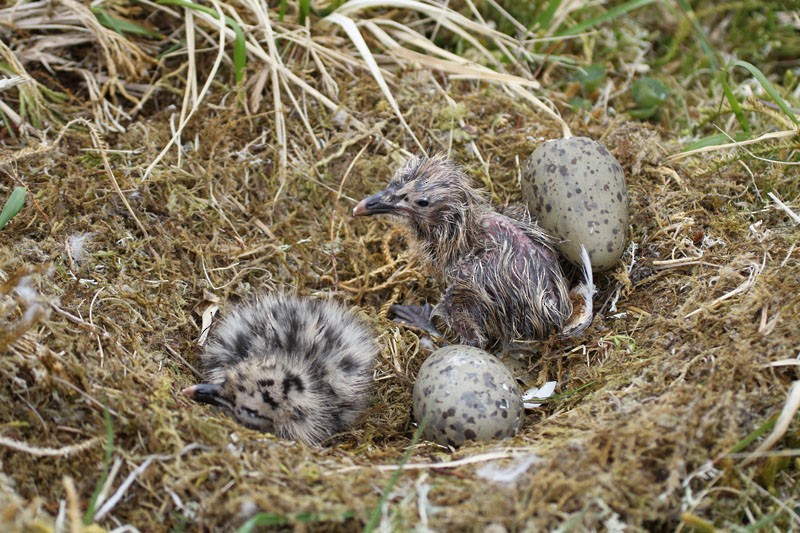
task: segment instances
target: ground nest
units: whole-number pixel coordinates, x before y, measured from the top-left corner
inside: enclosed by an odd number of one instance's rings
[[[412,439],[411,392],[418,368],[431,350],[431,340],[392,321],[390,304],[436,302],[442,288],[408,255],[404,236],[385,220],[351,218],[354,202],[383,187],[403,155],[384,140],[390,138],[415,151],[369,76],[353,78],[348,94],[373,126],[367,131],[319,112],[319,146],[297,142],[283,172],[271,114],[247,114],[228,93],[212,92],[213,105],[190,119],[179,150],[172,149],[148,176],[144,171],[172,135],[169,110],[152,109],[120,133],[98,134],[89,123],[77,122],[23,147],[6,146],[1,153],[4,197],[17,177],[32,191],[28,205],[0,234],[0,398],[6,407],[0,415],[0,519],[8,528],[44,530],[85,523],[108,529],[129,524],[141,530],[232,530],[256,516],[259,524],[313,530],[358,531],[373,520],[387,530],[633,529],[637,530],[710,529],[758,522],[779,529],[798,528],[798,425],[780,414],[797,399],[800,299],[800,229],[789,208],[770,201],[767,192],[779,190],[785,199],[800,195],[796,171],[757,160],[740,166],[715,153],[669,161],[680,140],[663,126],[630,120],[588,121],[563,109],[572,133],[600,139],[624,166],[630,197],[630,239],[624,258],[613,270],[596,275],[595,321],[579,339],[543,341],[509,362],[523,389],[557,380],[556,395],[525,415],[521,431],[512,439],[451,449]],[[188,402],[179,391],[200,379],[199,340],[205,313],[274,289],[336,298],[355,306],[379,335],[382,349],[375,373],[376,389],[369,410],[353,429],[315,448],[249,430],[211,408]],[[517,177],[524,159],[545,139],[561,137],[562,127],[549,116],[491,85],[457,81],[438,93],[434,75],[424,70],[398,74],[396,97],[423,145],[458,159],[501,207],[521,201]],[[288,139],[302,139],[306,126],[299,117],[287,114]]]

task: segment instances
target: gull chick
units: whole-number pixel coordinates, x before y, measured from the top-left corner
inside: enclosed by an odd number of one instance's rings
[[[207,381],[184,389],[183,393],[194,400],[223,408],[245,427],[273,433],[279,437],[316,444],[349,428],[357,419],[369,403],[374,361],[379,349],[373,332],[353,311],[332,300],[311,299],[281,294],[268,294],[234,308],[217,327],[202,355]]]
[[[438,156],[433,158],[412,157],[395,173],[386,189],[364,199],[354,208],[354,216],[388,214],[408,230],[412,245],[423,262],[446,288],[441,300],[432,313],[442,316],[448,326],[459,335],[462,343],[484,347],[491,342],[544,339],[553,334],[564,336],[578,335],[591,321],[593,288],[589,264],[587,284],[570,292],[551,239],[524,211],[512,218],[499,213],[492,207],[482,192],[472,186],[470,178],[451,160]],[[399,318],[435,333],[429,318],[431,307],[392,306]]]

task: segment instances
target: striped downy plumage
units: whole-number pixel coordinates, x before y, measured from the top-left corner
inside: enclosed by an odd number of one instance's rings
[[[593,286],[587,278],[589,299],[587,307],[584,294],[572,291],[584,316],[573,316],[573,305],[566,281],[551,240],[524,210],[512,218],[496,212],[482,193],[471,185],[470,179],[456,164],[438,155],[434,158],[412,157],[395,174],[386,189],[361,201],[354,209],[354,216],[389,214],[409,231],[412,243],[421,259],[447,288],[433,313],[442,315],[447,325],[459,335],[462,343],[485,347],[489,342],[543,339],[553,334],[576,335],[592,321],[591,302]]]
[[[274,434],[280,437],[316,444],[350,427],[369,403],[374,360],[379,350],[374,333],[353,311],[334,301],[296,297],[283,294],[268,294],[233,308],[215,330],[202,355],[208,382],[187,388],[183,392],[192,399],[224,408],[245,426]]]

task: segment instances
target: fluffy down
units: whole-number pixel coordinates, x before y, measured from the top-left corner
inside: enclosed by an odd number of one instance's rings
[[[281,437],[315,444],[350,427],[369,403],[374,360],[378,352],[375,335],[353,311],[334,301],[303,298],[281,294],[269,294],[234,308],[217,327],[202,356],[208,382],[187,388],[184,393],[195,400],[223,407],[245,426],[271,433]]]

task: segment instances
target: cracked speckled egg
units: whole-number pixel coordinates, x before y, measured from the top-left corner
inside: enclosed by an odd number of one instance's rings
[[[551,234],[556,240],[558,250],[573,263],[580,264],[580,244],[586,246],[594,270],[601,271],[612,267],[622,255],[625,245],[628,223],[628,199],[624,174],[621,166],[609,151],[599,143],[584,136],[546,141],[533,152],[526,162],[522,176],[522,195],[532,215],[538,219],[539,225]]]
[[[481,349],[464,345],[452,345],[437,350],[426,359],[419,371],[413,393],[413,410],[415,419],[420,425],[427,418],[422,437],[444,445],[458,446],[467,441],[483,441],[508,437],[514,435],[520,426],[523,410],[522,397],[514,377],[501,361]]]

